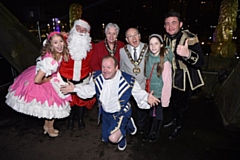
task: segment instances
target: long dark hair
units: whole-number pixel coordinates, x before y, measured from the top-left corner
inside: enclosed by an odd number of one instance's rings
[[[149,42],[152,38],[156,37],[154,38],[157,38],[162,46],[159,54],[160,60],[160,62],[158,62],[156,70],[157,71],[157,75],[159,78],[162,74],[164,67],[164,55],[166,51],[165,45],[161,36],[157,34],[154,34],[149,37]],[[149,57],[149,56],[148,54],[145,58],[144,70],[145,76],[146,74],[146,62],[148,61]],[[150,49],[148,47],[148,53],[150,53]]]

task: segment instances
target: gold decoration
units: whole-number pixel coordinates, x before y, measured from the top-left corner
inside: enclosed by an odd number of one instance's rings
[[[70,28],[72,28],[75,20],[77,20],[81,18],[82,12],[82,5],[75,3],[74,3],[70,5],[69,14],[69,22]]]
[[[137,61],[134,61],[128,49],[127,50],[127,45],[124,46],[125,52],[127,53],[128,57],[131,62],[135,67],[133,69],[133,73],[138,74],[139,74],[141,70],[140,69],[138,66],[141,62],[144,57],[143,57],[145,52],[147,48],[147,44],[144,44],[144,46],[141,51],[140,55]]]
[[[238,4],[238,0],[223,0],[221,4],[219,17],[218,24],[214,33],[215,39],[214,37],[214,41],[211,46],[212,53],[215,55],[220,55],[223,57],[233,57],[236,52],[236,44],[232,41],[233,35],[233,31],[235,31],[237,27],[236,19],[237,17]]]
[[[135,74],[139,74],[141,71],[139,67],[135,66],[133,69],[133,73]]]
[[[108,53],[112,56],[114,56],[116,52],[117,44],[117,40],[114,41],[114,46],[112,51],[110,47],[109,46],[109,45],[107,41],[107,38],[105,38],[105,41],[104,41],[106,49],[107,49]]]

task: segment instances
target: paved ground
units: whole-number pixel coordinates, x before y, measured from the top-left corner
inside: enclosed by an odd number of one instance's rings
[[[18,113],[14,111],[4,103],[6,92],[6,88],[2,87],[0,94],[0,159],[5,160],[65,160],[75,160],[79,159],[90,160],[108,160],[112,159],[117,160],[173,160],[236,160],[240,160],[240,130],[227,129],[223,126],[221,117],[217,108],[212,101],[206,98],[204,94],[200,93],[191,99],[189,112],[186,124],[179,138],[175,140],[168,140],[167,136],[171,131],[171,129],[162,129],[161,136],[158,141],[154,143],[144,142],[141,141],[142,135],[127,136],[128,145],[125,151],[119,151],[116,145],[101,142],[101,127],[97,125],[97,108],[87,112],[85,117],[86,127],[85,131],[76,129],[72,131],[66,129],[67,119],[56,120],[55,127],[60,130],[60,136],[55,139],[43,134],[42,125],[43,127],[43,120]],[[169,120],[170,109],[164,109],[165,122]]]

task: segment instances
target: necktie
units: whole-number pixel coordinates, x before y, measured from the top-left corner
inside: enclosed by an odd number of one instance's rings
[[[136,48],[134,48],[134,61],[136,62],[138,58],[137,59],[137,55]]]

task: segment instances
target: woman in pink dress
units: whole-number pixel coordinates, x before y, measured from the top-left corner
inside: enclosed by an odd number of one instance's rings
[[[62,60],[67,61],[68,53],[67,47],[63,37],[59,32],[51,32],[48,37],[46,42],[41,51],[41,56],[37,58],[36,66],[31,66],[24,71],[15,79],[13,84],[9,88],[8,94],[6,96],[6,103],[12,108],[18,112],[33,116],[40,118],[44,118],[45,122],[43,127],[45,135],[47,132],[50,137],[57,137],[59,132],[58,130],[54,129],[54,119],[58,119],[63,118],[69,116],[70,108],[69,101],[71,101],[71,95],[63,95],[60,91],[60,85],[64,84],[58,72],[59,65]]]

